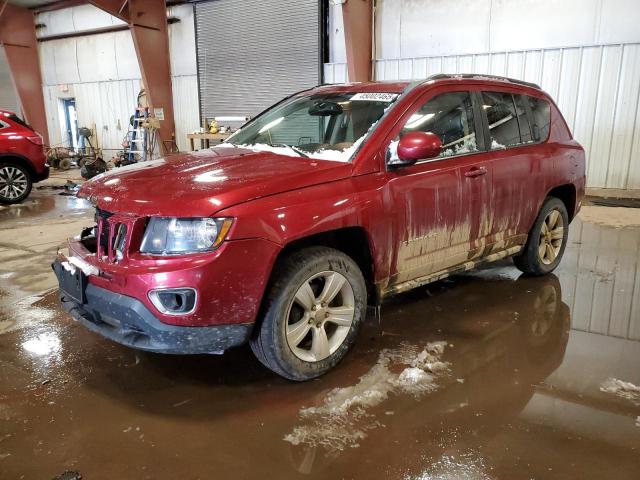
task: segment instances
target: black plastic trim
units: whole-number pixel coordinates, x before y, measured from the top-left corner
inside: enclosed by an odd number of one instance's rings
[[[163,323],[157,318],[137,299],[123,295],[90,284],[85,288],[86,303],[82,304],[74,300],[61,291],[60,300],[63,307],[76,320],[88,329],[113,341],[129,347],[147,351],[169,354],[221,354],[229,348],[247,343],[254,324],[231,324],[215,326],[191,327],[176,326]]]

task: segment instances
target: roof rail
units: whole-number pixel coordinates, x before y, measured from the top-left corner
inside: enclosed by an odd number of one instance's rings
[[[534,83],[502,76],[486,74],[447,74],[441,73],[439,74],[435,74],[428,77],[427,80],[451,79],[460,78],[477,78],[482,79],[482,78],[498,80],[526,86],[541,90],[540,86]]]

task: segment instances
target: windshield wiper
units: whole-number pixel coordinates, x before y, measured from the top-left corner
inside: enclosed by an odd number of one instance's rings
[[[302,157],[309,158],[309,155],[306,153],[301,149],[297,147],[285,144],[279,143],[277,144],[270,144],[271,146],[276,147],[285,147],[291,149]]]

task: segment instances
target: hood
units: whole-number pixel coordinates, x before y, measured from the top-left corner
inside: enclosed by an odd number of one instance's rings
[[[101,209],[111,212],[125,212],[143,216],[209,216],[230,206],[270,195],[346,178],[350,176],[353,166],[349,163],[290,156],[272,152],[259,152],[244,148],[229,147],[211,149],[173,156],[114,169],[93,178],[81,187],[78,196],[89,199]]]

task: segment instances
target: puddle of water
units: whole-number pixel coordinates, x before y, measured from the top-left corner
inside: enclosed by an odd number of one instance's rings
[[[303,408],[298,415],[302,423],[283,438],[294,445],[321,446],[330,451],[343,450],[348,447],[355,448],[359,446],[359,442],[367,437],[367,432],[376,428],[384,426],[379,417],[370,411],[387,401],[391,395],[412,395],[417,398],[438,388],[436,378],[448,373],[448,364],[441,359],[447,342],[430,342],[422,349],[406,344],[394,349],[386,349],[381,352],[375,365],[352,386],[334,389],[325,396],[321,405]]]

